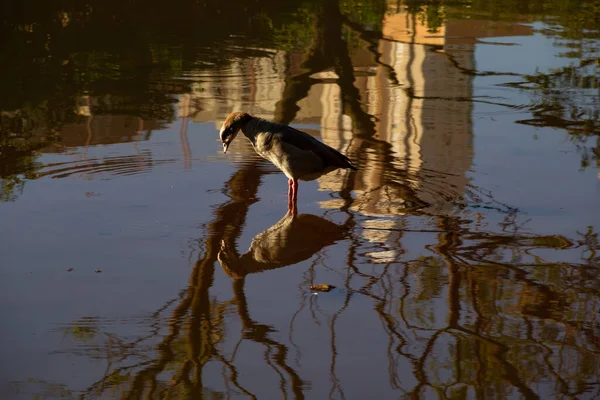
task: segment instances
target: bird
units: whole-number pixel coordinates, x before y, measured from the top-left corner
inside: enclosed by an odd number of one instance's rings
[[[331,245],[344,238],[347,230],[346,226],[337,224],[318,216],[310,214],[300,214],[295,216],[289,209],[282,219],[272,226],[254,237],[248,250],[240,256],[235,248],[235,244],[229,243],[223,240],[217,257],[224,271],[231,277],[235,279],[240,279],[250,274],[268,271],[299,263],[311,257],[322,249]]]
[[[277,123],[253,116],[245,112],[237,111],[230,113],[224,121],[219,134],[223,147],[223,152],[227,154],[227,149],[240,131],[245,135],[258,155],[271,162],[288,177],[288,210],[297,215],[298,180],[310,181],[339,168],[357,170],[350,159],[333,148],[325,144],[308,134],[284,124]]]

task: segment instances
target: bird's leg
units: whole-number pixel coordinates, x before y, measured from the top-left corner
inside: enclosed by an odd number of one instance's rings
[[[297,215],[297,205],[298,185],[298,181],[295,179],[294,179],[292,184],[293,184],[292,188],[293,190],[293,194],[292,207],[293,215]]]
[[[294,180],[290,179],[288,181],[288,211],[291,211],[293,207],[293,181]]]

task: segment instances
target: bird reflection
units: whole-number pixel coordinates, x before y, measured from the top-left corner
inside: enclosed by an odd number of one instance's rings
[[[333,244],[344,237],[346,228],[320,217],[310,214],[294,215],[293,211],[288,211],[281,220],[268,229],[255,236],[247,252],[240,256],[237,252],[234,245],[223,240],[218,255],[218,259],[225,272],[234,279],[240,279],[250,274],[275,269],[298,263],[311,257],[323,248]]]
[[[235,244],[233,240],[223,240],[217,257],[224,271],[233,278],[232,285],[234,300],[244,333],[244,338],[263,344],[273,356],[264,358],[270,366],[277,371],[283,379],[284,374],[288,376],[290,386],[296,398],[300,399],[304,398],[303,388],[306,384],[294,369],[287,362],[288,347],[271,338],[269,334],[274,331],[271,326],[259,323],[252,318],[249,310],[245,292],[245,277],[249,274],[271,270],[295,264],[310,258],[322,249],[333,244],[337,241],[343,239],[346,230],[344,226],[338,225],[321,217],[309,214],[295,214],[294,210],[289,210],[276,224],[255,236],[248,250],[240,256],[235,249]]]

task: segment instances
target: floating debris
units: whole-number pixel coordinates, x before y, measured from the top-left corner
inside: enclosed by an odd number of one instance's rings
[[[96,273],[100,273],[103,271],[99,269],[96,269],[95,271]]]
[[[313,291],[328,292],[335,288],[335,286],[326,284],[314,284],[310,286],[310,290]]]
[[[74,270],[73,268],[69,268],[68,267],[67,272],[70,272]]]

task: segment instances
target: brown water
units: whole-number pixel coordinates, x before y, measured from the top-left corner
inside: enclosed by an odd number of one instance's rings
[[[4,399],[57,398],[311,398],[315,399],[470,398],[598,398],[600,394],[600,124],[600,52],[598,3],[565,1],[365,2],[340,0],[260,3],[248,2],[30,1],[2,5],[0,173],[0,300],[3,305],[0,350],[0,396]],[[298,218],[287,216],[287,178],[257,156],[242,137],[223,155],[217,137],[221,122],[231,110],[242,110],[301,128],[348,155],[360,167],[357,172],[343,170],[300,185]],[[312,292],[310,284],[334,284],[331,292]]]

